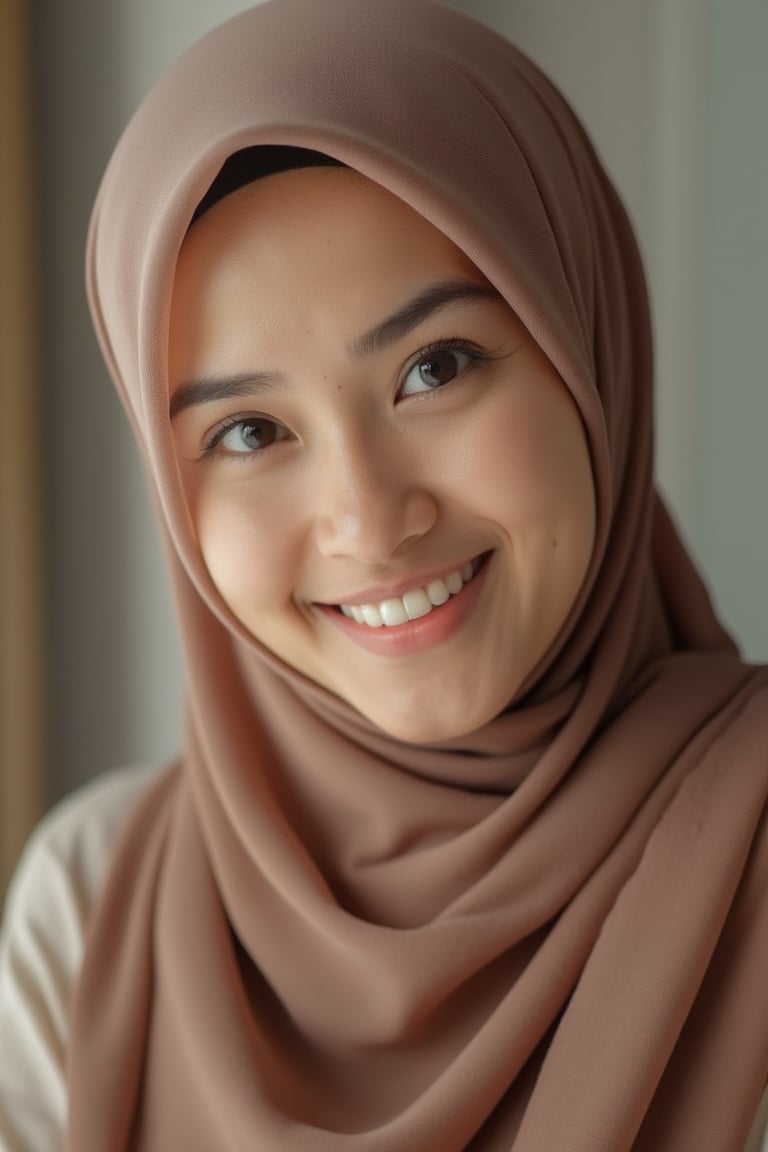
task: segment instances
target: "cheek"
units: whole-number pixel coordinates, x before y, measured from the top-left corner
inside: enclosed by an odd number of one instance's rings
[[[201,551],[212,580],[233,612],[242,618],[290,597],[298,574],[296,535],[289,518],[289,512],[280,501],[267,500],[250,492],[247,483],[238,491],[207,490],[198,494],[193,512]]]
[[[554,387],[546,380],[530,388],[513,390],[483,413],[482,422],[474,423],[465,440],[465,448],[455,460],[456,486],[470,495],[475,509],[515,533],[549,534],[552,544],[564,537],[574,541],[580,538],[586,551],[591,552],[594,533],[595,499],[589,454],[579,415],[559,379]]]
[[[510,512],[521,520],[556,527],[574,525],[574,519],[588,527],[592,524],[594,513],[594,491],[588,451],[579,426],[566,426],[554,420],[540,420],[533,413],[523,425],[525,432],[512,437],[506,445],[506,467],[507,491],[511,493]],[[499,456],[505,448],[500,443],[495,449]]]

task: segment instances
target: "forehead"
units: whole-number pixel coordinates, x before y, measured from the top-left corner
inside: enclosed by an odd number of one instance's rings
[[[429,258],[468,271],[475,267],[453,241],[398,197],[356,171],[346,168],[306,168],[277,173],[243,186],[214,205],[188,232],[179,257],[177,276],[209,275],[215,267],[234,275],[256,260],[262,277],[288,269],[288,265],[302,269],[305,276],[318,266],[330,274],[334,260],[362,264],[362,272],[371,253],[375,253],[380,275],[382,259],[387,268],[415,268]]]
[[[253,366],[254,361],[295,362],[325,349],[334,355],[436,283],[464,281],[491,287],[471,261],[448,237],[399,198],[355,171],[337,168],[295,170],[272,175],[241,188],[216,204],[190,228],[180,255],[172,297],[170,338],[171,376],[179,377]]]

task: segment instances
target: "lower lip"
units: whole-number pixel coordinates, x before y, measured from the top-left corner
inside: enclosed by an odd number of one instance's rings
[[[426,615],[398,626],[373,628],[350,619],[335,608],[323,605],[319,606],[327,618],[362,648],[375,654],[393,657],[405,656],[443,644],[457,634],[472,611],[482,591],[491,561],[490,556],[470,582],[444,604],[434,608]]]

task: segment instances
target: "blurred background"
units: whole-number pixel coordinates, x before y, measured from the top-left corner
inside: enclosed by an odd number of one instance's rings
[[[171,59],[217,22],[251,5],[234,0],[4,0],[0,6],[0,113],[2,120],[0,363],[2,390],[0,648],[0,885],[35,817],[55,799],[107,767],[162,760],[178,749],[182,690],[172,611],[138,459],[91,333],[82,284],[83,249],[90,206],[111,148],[134,108]],[[768,659],[768,544],[766,531],[768,398],[764,364],[768,255],[768,140],[766,136],[768,7],[763,0],[452,0],[452,5],[496,27],[525,48],[559,84],[585,121],[629,208],[639,235],[650,280],[657,340],[658,470],[662,487],[724,615],[750,659]]]

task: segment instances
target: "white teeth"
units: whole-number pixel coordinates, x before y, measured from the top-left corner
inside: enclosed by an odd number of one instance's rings
[[[445,582],[449,592],[454,595],[460,591],[463,586],[463,580],[461,572],[452,572],[446,579]]]
[[[368,625],[372,627],[379,627],[383,625],[384,621],[379,607],[372,604],[361,605],[361,613],[363,617],[363,621]]]
[[[451,573],[443,579],[436,579],[422,588],[410,589],[400,597],[393,597],[376,604],[350,605],[340,605],[340,609],[345,616],[372,627],[393,627],[427,615],[432,609],[446,603],[451,595],[456,595],[475,574],[475,569],[472,563],[468,561],[462,568]]]
[[[403,595],[402,600],[408,619],[413,620],[428,614],[432,609],[432,605],[426,592],[420,588],[410,590]]]
[[[425,590],[430,602],[434,606],[439,606],[446,602],[450,597],[450,593],[445,583],[442,579],[438,579],[429,583]]]
[[[383,621],[388,626],[394,626],[406,623],[408,619],[408,615],[403,603],[402,598],[391,598],[380,603],[379,607]]]

